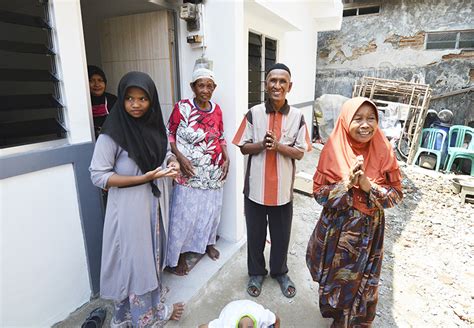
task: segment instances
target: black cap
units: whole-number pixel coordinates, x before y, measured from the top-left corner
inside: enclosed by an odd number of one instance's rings
[[[284,64],[280,63],[275,63],[266,71],[266,75],[265,76],[267,77],[269,73],[273,70],[277,69],[281,69],[287,71],[291,78],[291,73],[289,68]]]

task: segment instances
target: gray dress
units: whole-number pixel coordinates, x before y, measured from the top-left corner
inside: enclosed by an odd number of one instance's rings
[[[101,297],[119,302],[132,295],[142,295],[157,289],[161,289],[160,275],[165,252],[165,247],[169,205],[170,179],[162,178],[155,181],[161,193],[160,199],[153,196],[150,185],[146,184],[132,187],[122,188],[113,187],[109,189],[104,226],[101,271]],[[128,155],[128,152],[123,149],[111,138],[107,135],[101,134],[97,140],[90,168],[92,183],[101,188],[105,188],[108,180],[112,174],[132,176],[143,174],[135,163]],[[163,165],[166,166],[167,160],[171,154],[169,151]]]

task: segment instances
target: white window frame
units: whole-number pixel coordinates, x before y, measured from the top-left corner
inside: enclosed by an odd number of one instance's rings
[[[369,2],[365,3],[356,2],[344,3],[343,6],[343,14],[345,10],[356,10],[356,14],[355,15],[343,16],[343,18],[373,15],[379,15],[382,11],[382,5],[381,1],[377,1],[373,2]],[[365,8],[369,8],[372,7],[378,7],[379,9],[379,13],[361,14],[359,12],[359,10]]]

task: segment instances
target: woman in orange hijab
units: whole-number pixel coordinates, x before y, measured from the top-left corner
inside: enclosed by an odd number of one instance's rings
[[[377,106],[367,98],[357,97],[345,102],[335,127],[322,151],[314,178],[313,190],[316,201],[324,207],[320,218],[309,241],[306,258],[308,267],[314,281],[319,282],[319,303],[322,316],[335,319],[330,327],[370,327],[375,317],[378,297],[378,287],[381,270],[385,221],[383,209],[393,206],[402,200],[401,176],[396,158],[391,146],[379,128]]]

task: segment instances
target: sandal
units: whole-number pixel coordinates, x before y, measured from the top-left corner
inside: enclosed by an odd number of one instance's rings
[[[82,323],[81,328],[101,328],[104,323],[106,316],[106,310],[102,308],[98,308],[94,309],[85,320],[83,324]]]
[[[248,282],[247,288],[247,292],[250,296],[254,297],[258,297],[260,295],[264,278],[264,276],[262,275],[251,275]]]
[[[277,276],[276,279],[278,282],[280,286],[280,288],[282,292],[285,297],[290,298],[294,297],[296,294],[296,289],[295,285],[287,274],[282,274],[284,275]],[[293,291],[290,291],[289,288],[293,288]]]

